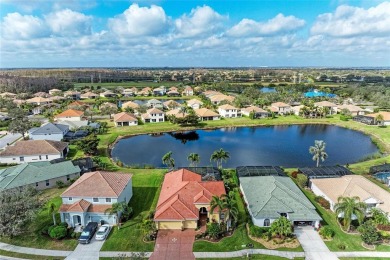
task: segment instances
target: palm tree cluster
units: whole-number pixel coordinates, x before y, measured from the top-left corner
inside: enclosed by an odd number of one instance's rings
[[[224,194],[219,197],[217,196],[213,196],[211,201],[210,204],[210,213],[213,213],[217,208],[220,216],[223,211],[225,214],[225,218],[228,222],[227,223],[231,220],[235,223],[238,219],[238,215],[237,202],[235,198],[235,194],[232,190],[229,194]],[[227,226],[229,227],[229,223]]]
[[[344,228],[348,231],[350,231],[351,223],[354,217],[358,220],[359,224],[361,224],[365,218],[365,214],[367,207],[365,203],[360,201],[359,197],[339,197],[337,202],[334,207],[335,212],[337,216],[343,219],[343,224]]]
[[[313,104],[309,104],[308,106],[304,106],[301,108],[299,113],[302,117],[307,118],[318,118],[327,117],[325,116],[329,114],[329,108],[327,107],[320,107],[316,106]]]
[[[310,146],[309,151],[313,156],[313,161],[316,161],[316,166],[319,167],[319,163],[321,159],[322,163],[324,160],[328,158],[328,154],[325,151],[326,143],[322,140],[315,140],[315,144],[314,146]]]

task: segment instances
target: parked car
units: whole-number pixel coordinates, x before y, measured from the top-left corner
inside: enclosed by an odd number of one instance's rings
[[[96,233],[96,237],[95,235],[96,240],[103,240],[107,238],[109,234],[111,229],[110,225],[106,224],[105,224],[101,226]]]
[[[80,244],[86,244],[90,243],[90,242],[98,227],[98,223],[96,222],[89,222],[85,228],[83,230],[78,240]]]

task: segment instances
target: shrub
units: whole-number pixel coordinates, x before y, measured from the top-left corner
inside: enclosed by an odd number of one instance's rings
[[[116,160],[118,161],[116,162],[119,167],[123,167],[123,164],[120,160]]]
[[[344,243],[340,243],[337,245],[338,249],[343,250],[347,249],[346,248],[346,245]]]
[[[322,226],[319,232],[319,234],[323,237],[329,239],[333,237],[335,233],[334,231],[331,227],[327,226]]]
[[[209,223],[206,230],[207,234],[211,236],[212,238],[216,239],[218,238],[221,231],[218,223],[214,222],[213,223]]]
[[[41,230],[41,234],[45,235],[49,235],[49,230],[50,226],[46,226]]]
[[[68,227],[68,223],[66,222],[62,222],[57,225],[62,226],[67,228]]]
[[[377,227],[379,230],[386,231],[390,231],[390,225],[378,224]]]
[[[66,186],[65,185],[64,182],[59,180],[60,181],[56,181],[56,184],[58,188],[62,188]]]
[[[299,172],[295,171],[291,173],[291,175],[293,178],[297,178],[297,174],[298,176]]]
[[[308,179],[304,174],[298,174],[297,177],[297,182],[299,186],[303,188],[307,185]]]
[[[360,226],[359,226],[358,230],[361,234],[361,239],[362,237],[363,242],[370,245],[376,242],[380,239],[380,236],[373,222],[371,221],[367,221]]]
[[[323,197],[321,196],[316,196],[315,199],[315,201],[319,203],[322,207],[326,209],[330,209],[330,202]]]
[[[50,237],[58,240],[63,238],[66,237],[67,233],[67,228],[63,226],[56,226],[50,230],[49,233]]]
[[[249,229],[251,236],[261,238],[259,237],[263,237],[264,234],[268,232],[269,228],[267,227],[260,227],[253,225],[251,225]]]

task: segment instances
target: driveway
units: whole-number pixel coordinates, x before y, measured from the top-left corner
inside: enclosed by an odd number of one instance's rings
[[[192,229],[187,229],[183,231],[179,230],[159,230],[155,246],[154,251],[150,258],[152,260],[194,260],[195,257],[192,251],[193,249],[193,244],[195,240],[195,231]]]
[[[8,143],[10,144],[17,140],[21,138],[23,136],[20,134],[12,134],[8,132],[3,133],[1,134],[7,134],[0,138],[0,149],[3,149],[8,146],[7,145]]]
[[[297,237],[305,252],[306,258],[304,259],[311,260],[338,260],[337,256],[329,250],[321,238],[317,231],[315,231],[312,227],[306,226],[308,227],[295,227],[295,233]]]
[[[99,260],[99,253],[105,241],[106,240],[100,241],[95,240],[95,236],[89,244],[79,244],[76,248],[69,256],[64,259],[69,260]]]

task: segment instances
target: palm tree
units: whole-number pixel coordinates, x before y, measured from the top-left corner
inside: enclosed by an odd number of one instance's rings
[[[185,115],[188,111],[188,107],[186,106],[181,106],[179,110],[180,114],[181,112],[184,118]]]
[[[355,216],[360,224],[362,223],[365,217],[365,214],[367,206],[365,203],[360,201],[359,197],[339,197],[337,202],[334,207],[337,218],[341,213],[342,215],[343,220],[344,228],[346,228],[349,232],[351,223],[353,216]]]
[[[223,161],[227,161],[230,157],[230,156],[229,152],[225,151],[221,148],[218,150],[213,152],[213,153],[210,158],[210,161],[215,161],[217,162],[217,166],[218,168],[222,168],[222,163]]]
[[[200,160],[200,158],[199,154],[195,153],[191,153],[187,158],[188,161],[190,161],[190,167],[193,166],[191,167],[196,167]]]
[[[215,209],[218,208],[218,212],[220,216],[220,214],[225,207],[225,202],[223,198],[214,195],[212,198],[212,200],[210,202],[210,213],[213,214]]]
[[[111,208],[106,209],[105,212],[107,214],[111,216],[111,215],[115,215],[116,217],[116,224],[118,224],[119,224],[120,215],[122,214],[128,216],[133,212],[132,208],[128,206],[128,204],[124,201],[120,202],[117,202],[112,204]],[[119,229],[119,225],[118,225],[118,229]]]
[[[224,203],[224,208],[227,212],[227,216],[226,217],[227,219],[231,219],[235,221],[237,221],[238,217],[238,213],[237,202],[235,198],[235,195],[233,191],[230,191],[228,195],[225,194],[220,197],[223,197]]]
[[[313,161],[316,161],[316,166],[319,167],[319,161],[321,160],[322,162],[326,159],[328,158],[328,154],[325,151],[326,143],[322,140],[315,140],[315,144],[314,146],[310,146],[309,150],[310,154],[313,154]]]
[[[56,219],[55,214],[56,216],[57,206],[53,203],[50,204],[48,209],[49,213],[50,214],[52,215],[53,223],[53,225],[56,225]]]
[[[166,153],[162,158],[162,163],[166,165],[166,166],[170,168],[170,171],[173,170],[173,169],[175,165],[175,161],[172,157],[172,151],[170,151]]]
[[[378,124],[382,125],[384,120],[384,118],[382,114],[378,114],[375,118],[375,120],[377,123]]]

